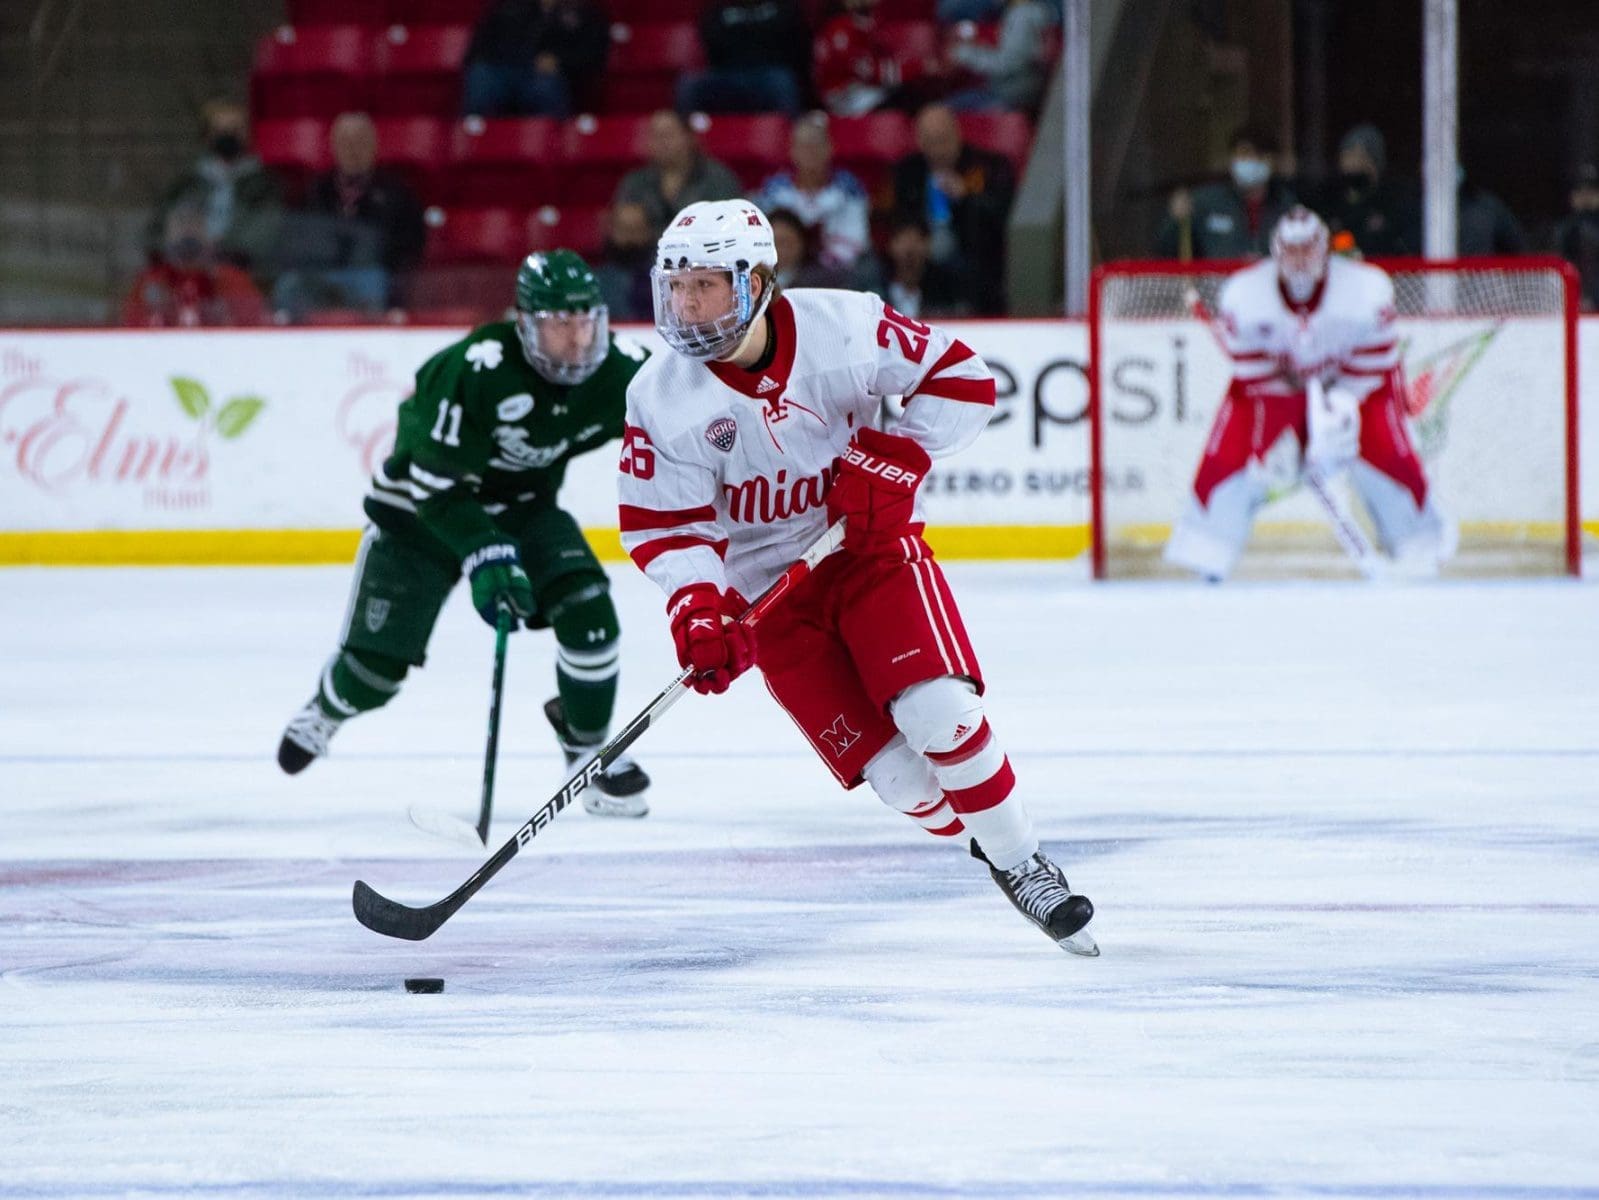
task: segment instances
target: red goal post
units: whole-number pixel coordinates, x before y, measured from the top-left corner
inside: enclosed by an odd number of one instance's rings
[[[1580,573],[1581,539],[1578,482],[1577,278],[1569,263],[1551,256],[1373,260],[1394,276],[1408,419],[1440,504],[1461,528],[1461,551],[1449,574]],[[1212,312],[1223,281],[1247,263],[1138,261],[1101,265],[1091,277],[1089,316],[1090,517],[1095,578],[1170,573],[1158,560],[1167,532],[1185,500],[1206,436],[1231,374],[1228,363],[1195,307]],[[1277,575],[1353,573],[1309,498],[1290,486],[1263,509],[1242,568],[1247,573]]]

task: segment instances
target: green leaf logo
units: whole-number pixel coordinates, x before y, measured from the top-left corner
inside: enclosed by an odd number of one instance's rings
[[[240,436],[256,418],[265,406],[265,401],[257,396],[239,396],[231,399],[223,406],[216,418],[216,427],[219,434],[226,439],[233,439]]]
[[[196,380],[182,377],[173,377],[170,381],[180,406],[191,419],[202,420],[210,409],[210,399],[207,389]]]

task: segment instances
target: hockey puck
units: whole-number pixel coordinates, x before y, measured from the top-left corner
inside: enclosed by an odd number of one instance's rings
[[[440,978],[407,978],[404,982],[406,991],[412,993],[441,993],[444,989],[444,980]]]

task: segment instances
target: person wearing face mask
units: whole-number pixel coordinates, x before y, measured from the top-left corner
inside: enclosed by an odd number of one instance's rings
[[[1569,198],[1571,213],[1555,228],[1554,245],[1556,252],[1576,267],[1580,278],[1582,309],[1589,312],[1599,309],[1599,164],[1585,163],[1579,167],[1574,178]]]
[[[1228,577],[1239,561],[1259,511],[1306,480],[1320,488],[1346,474],[1374,526],[1380,550],[1411,575],[1433,574],[1456,548],[1456,527],[1438,508],[1426,471],[1409,435],[1400,370],[1399,335],[1392,278],[1378,266],[1331,254],[1328,226],[1312,211],[1297,205],[1274,227],[1270,258],[1229,275],[1216,300],[1215,332],[1232,365],[1232,377],[1205,444],[1190,495],[1165,550],[1166,561],[1215,582]]]
[[[248,120],[244,107],[227,100],[212,100],[202,111],[201,133],[204,149],[197,161],[177,176],[162,193],[147,227],[146,246],[153,260],[158,259],[165,240],[168,216],[177,206],[197,207],[204,212],[208,236],[226,261],[249,270],[259,278],[267,271],[277,239],[283,211],[281,186],[275,176],[249,151]]]
[[[1391,179],[1387,170],[1386,141],[1374,125],[1364,124],[1352,128],[1339,143],[1337,174],[1317,207],[1324,215],[1334,233],[1348,232],[1363,257],[1415,255],[1422,251],[1421,207],[1419,191],[1415,186]]]
[[[1277,220],[1297,201],[1286,184],[1274,176],[1274,162],[1278,148],[1275,138],[1266,130],[1242,128],[1230,140],[1229,180],[1176,191],[1171,200],[1168,216],[1157,237],[1156,252],[1158,256],[1181,261],[1256,258],[1267,253],[1269,235]]]
[[[244,270],[216,261],[215,248],[207,230],[207,213],[196,205],[180,205],[168,213],[159,257],[134,280],[125,299],[120,322],[129,328],[179,328],[256,325],[264,322],[266,311],[264,299]]]

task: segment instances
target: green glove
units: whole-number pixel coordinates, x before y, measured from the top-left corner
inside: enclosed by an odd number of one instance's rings
[[[519,621],[535,615],[536,607],[531,581],[521,567],[516,547],[508,542],[484,546],[466,557],[461,568],[469,579],[474,607],[489,625],[496,626],[498,610],[501,606],[507,607]]]

